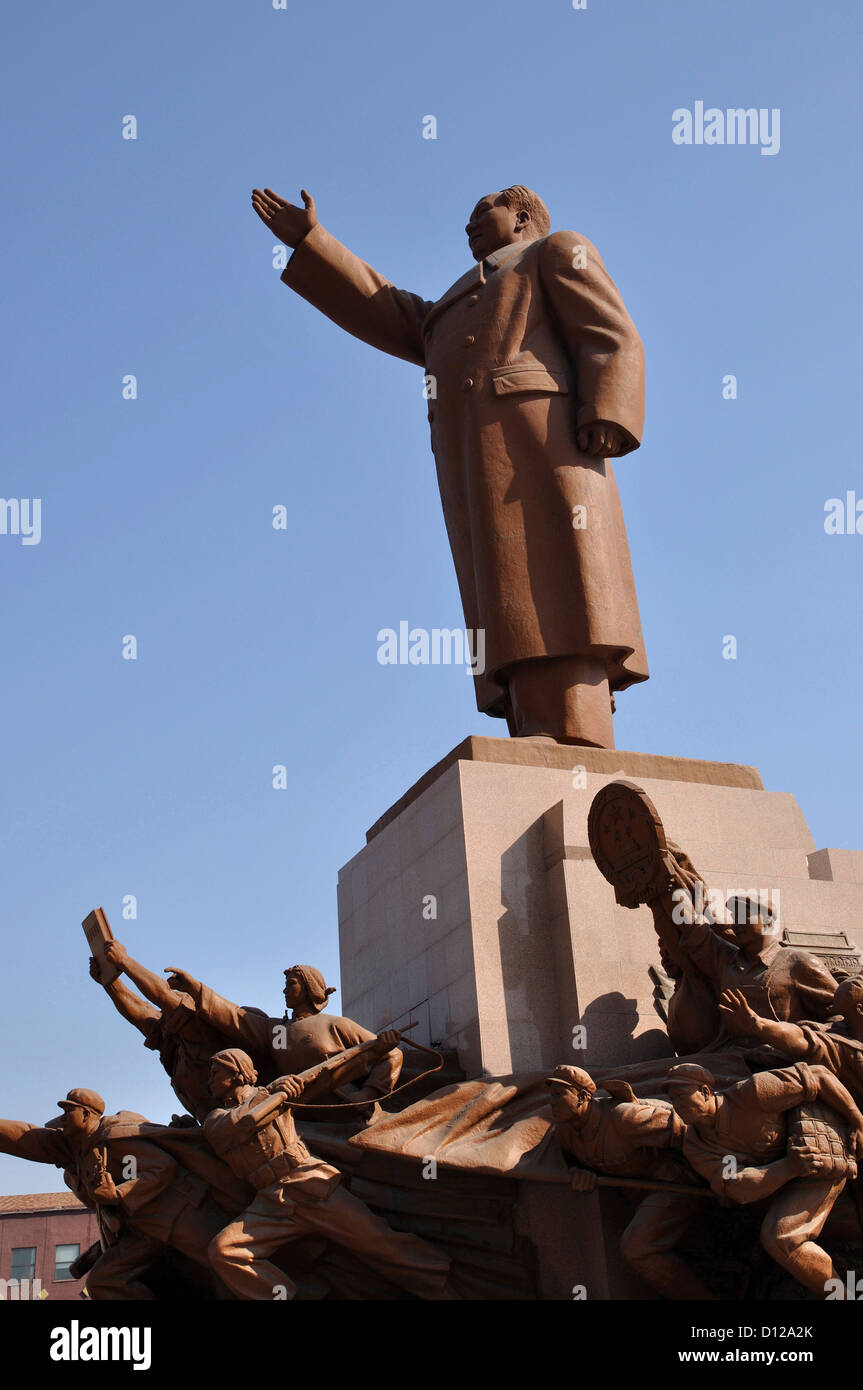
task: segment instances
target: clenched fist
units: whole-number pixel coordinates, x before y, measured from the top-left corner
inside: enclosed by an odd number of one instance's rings
[[[269,1084],[268,1089],[272,1095],[282,1091],[287,1099],[295,1099],[302,1093],[305,1083],[298,1077],[294,1075],[286,1075]]]
[[[617,426],[609,422],[602,421],[580,428],[576,435],[576,443],[579,450],[591,457],[600,458],[616,457],[620,454],[626,444],[626,433]]]

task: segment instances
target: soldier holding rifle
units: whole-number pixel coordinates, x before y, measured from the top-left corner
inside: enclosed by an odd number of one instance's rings
[[[303,1093],[306,1078],[287,1074],[265,1087],[257,1086],[257,1073],[249,1054],[232,1047],[216,1054],[211,1061],[211,1087],[215,1105],[204,1124],[204,1136],[237,1176],[257,1191],[253,1203],[211,1241],[209,1254],[214,1271],[240,1299],[264,1300],[293,1295],[296,1288],[270,1257],[287,1242],[312,1234],[346,1247],[394,1283],[422,1299],[443,1299],[450,1265],[446,1256],[417,1236],[396,1231],[342,1186],[340,1171],[310,1152],[297,1133],[289,1105]],[[344,1060],[335,1059],[313,1069],[307,1079],[321,1081],[321,1072],[333,1068],[335,1080]]]
[[[98,1212],[102,1251],[89,1273],[87,1289],[94,1300],[129,1300],[154,1298],[142,1277],[169,1246],[208,1269],[207,1246],[226,1221],[206,1183],[149,1138],[146,1119],[129,1111],[106,1117],[104,1100],[94,1091],[76,1087],[59,1104],[63,1118],[42,1127],[19,1121],[0,1120],[0,1152],[65,1168],[68,1184],[84,1203]]]

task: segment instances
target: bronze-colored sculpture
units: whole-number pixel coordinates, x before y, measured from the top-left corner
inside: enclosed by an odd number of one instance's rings
[[[215,1104],[204,1124],[205,1137],[236,1174],[256,1191],[254,1201],[238,1218],[223,1228],[209,1246],[212,1268],[239,1298],[261,1300],[292,1297],[296,1286],[268,1257],[288,1242],[312,1233],[348,1248],[392,1282],[423,1299],[444,1298],[450,1260],[431,1245],[408,1233],[397,1232],[342,1186],[340,1170],[312,1154],[297,1133],[288,1103],[302,1094],[303,1082],[295,1076],[285,1075],[264,1088],[256,1085],[257,1073],[249,1055],[237,1047],[220,1051],[211,1060],[211,1083]]]
[[[226,1041],[198,1012],[189,996],[173,989],[164,980],[130,957],[121,943],[113,939],[104,949],[105,957],[115,969],[129,976],[144,995],[144,1000],[127,987],[119,976],[103,987],[119,1012],[144,1035],[145,1046],[157,1052],[176,1094],[189,1114],[201,1123],[211,1107],[208,1077],[209,1059]],[[100,963],[91,957],[90,972],[92,977],[101,983]]]
[[[354,1076],[343,1076],[329,1099],[353,1104],[368,1103],[366,1119],[373,1119],[378,1098],[386,1096],[394,1088],[404,1060],[398,1045],[400,1034],[395,1030],[385,1030],[379,1037],[350,1019],[324,1013],[330,992],[322,975],[315,967],[301,965],[289,967],[285,973],[284,998],[291,1017],[271,1018],[258,1009],[232,1003],[184,971],[172,968],[168,981],[170,987],[191,997],[199,1017],[216,1030],[224,1042],[234,1043],[249,1051],[262,1074],[276,1077],[305,1070],[330,1057],[363,1043],[378,1043],[377,1058],[359,1057]],[[324,1103],[327,1096],[316,1097]]]
[[[252,205],[272,234],[294,250],[281,280],[343,328],[379,349],[425,367],[432,441],[443,508],[468,630],[485,632],[486,670],[474,673],[478,709],[506,719],[510,733],[611,748],[613,693],[648,676],[623,515],[610,460],[639,447],[643,418],[643,352],[640,339],[594,245],[570,231],[551,233],[548,211],[536,193],[519,185],[481,198],[465,228],[476,265],[435,302],[400,290],[334,239],[318,221],[314,202],[304,189],[302,209],[269,190],[253,190]]]
[[[789,1022],[759,1016],[741,990],[729,990],[722,995],[719,1007],[731,1035],[740,1041],[766,1044],[787,1057],[826,1067],[838,1077],[859,1104],[863,1104],[863,978],[856,976],[843,981],[837,986],[829,1012],[836,1017],[827,1024],[815,1022]]]
[[[733,920],[716,919],[709,910],[707,886],[686,853],[668,839],[655,807],[642,788],[623,779],[606,785],[595,796],[588,818],[589,843],[597,866],[614,888],[617,902],[631,908],[647,902],[653,915],[663,966],[676,982],[668,1008],[668,1036],[679,1056],[729,1043],[718,1001],[726,989],[744,989],[757,1013],[783,1020],[822,1019],[827,1016],[838,982],[814,953],[781,946],[769,909],[744,895],[728,900]]]
[[[83,1203],[98,1213],[103,1250],[88,1273],[88,1291],[95,1300],[150,1299],[154,1296],[142,1277],[169,1246],[208,1270],[208,1245],[225,1223],[227,1213],[214,1202],[214,1191],[205,1178],[212,1177],[221,1190],[225,1185],[217,1160],[203,1156],[203,1177],[184,1163],[181,1154],[172,1153],[157,1141],[166,1133],[131,1111],[105,1116],[103,1100],[95,1091],[76,1087],[59,1104],[63,1117],[42,1127],[19,1121],[0,1120],[0,1152],[65,1169],[68,1184]],[[226,1175],[232,1189],[226,1206],[236,1207],[242,1188]],[[185,1146],[192,1164],[192,1146]]]
[[[597,1173],[650,1179],[657,1189],[642,1198],[620,1241],[623,1257],[663,1297],[705,1301],[715,1297],[675,1251],[675,1246],[704,1207],[704,1197],[697,1192],[661,1191],[663,1184],[695,1186],[681,1156],[685,1127],[668,1101],[636,1098],[623,1082],[603,1081],[607,1096],[598,1096],[596,1084],[585,1070],[574,1066],[558,1066],[547,1082],[558,1137],[564,1150],[579,1162],[571,1172],[574,1191],[593,1191]]]
[[[832,1258],[816,1241],[848,1178],[856,1178],[856,1153],[863,1151],[863,1117],[846,1089],[828,1069],[799,1063],[786,1069],[764,1072],[720,1091],[711,1072],[693,1063],[682,1063],[670,1069],[666,1086],[673,1105],[687,1125],[682,1152],[688,1161],[719,1197],[736,1203],[769,1202],[761,1227],[761,1244],[775,1261],[812,1292],[824,1298],[826,1282],[837,1277]]]
[[[781,947],[769,914],[753,899],[749,899],[746,918],[732,928],[733,942],[720,935],[713,925],[706,922],[681,923],[680,949],[684,956],[710,984],[717,1002],[726,988],[743,989],[759,1013],[780,1019],[825,1018],[830,1007],[838,983],[820,959],[809,952]]]

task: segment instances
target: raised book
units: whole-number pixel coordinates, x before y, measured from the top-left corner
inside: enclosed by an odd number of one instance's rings
[[[110,984],[122,973],[110,962],[105,953],[105,948],[114,938],[103,908],[96,908],[81,922],[84,932],[91,949],[91,953],[98,963],[100,972],[99,981],[104,987]]]

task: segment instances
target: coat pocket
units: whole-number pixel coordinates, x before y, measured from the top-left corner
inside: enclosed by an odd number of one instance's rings
[[[492,370],[491,377],[494,394],[498,396],[530,392],[557,393],[569,393],[569,386],[566,375],[562,372],[550,371],[540,365],[515,365]]]

